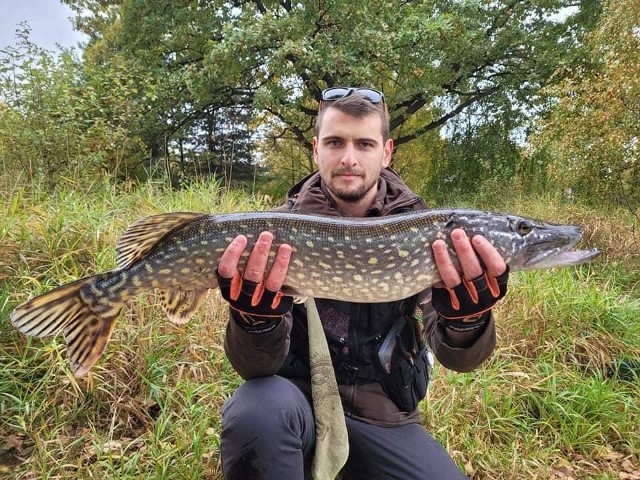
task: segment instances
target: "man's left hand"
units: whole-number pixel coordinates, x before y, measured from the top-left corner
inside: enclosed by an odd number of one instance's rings
[[[487,239],[476,234],[471,240],[462,229],[456,229],[451,232],[451,240],[458,259],[461,272],[456,268],[449,253],[447,245],[443,240],[438,240],[433,243],[432,248],[436,264],[443,283],[433,286],[433,306],[443,318],[456,322],[461,320],[465,322],[472,321],[491,309],[496,302],[506,294],[508,274],[508,269],[503,258]]]

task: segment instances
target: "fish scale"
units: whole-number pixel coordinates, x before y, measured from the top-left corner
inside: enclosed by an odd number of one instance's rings
[[[81,279],[34,298],[15,308],[10,315],[12,323],[23,333],[41,337],[63,331],[68,345],[71,367],[76,375],[86,374],[103,352],[121,310],[130,298],[148,290],[159,290],[162,306],[170,321],[185,323],[204,302],[208,291],[217,288],[216,270],[221,256],[231,241],[240,233],[250,240],[241,262],[246,262],[251,246],[263,230],[272,232],[275,240],[271,260],[280,244],[289,244],[292,248],[291,260],[282,290],[287,295],[322,298],[362,303],[385,302],[407,298],[430,287],[440,280],[430,247],[437,238],[449,242],[449,233],[456,228],[463,228],[469,236],[483,235],[491,242],[513,271],[575,265],[591,260],[598,254],[597,250],[571,250],[581,238],[580,228],[574,226],[549,224],[514,215],[461,209],[419,211],[377,218],[347,218],[276,212],[256,212],[214,215],[185,212],[168,213],[144,218],[131,225],[116,243],[117,268]],[[450,248],[453,263],[459,268],[455,252]]]

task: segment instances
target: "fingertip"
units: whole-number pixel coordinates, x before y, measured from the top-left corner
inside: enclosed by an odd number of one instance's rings
[[[490,254],[497,253],[495,246],[485,237],[481,235],[475,235],[472,239],[472,245],[475,250],[480,254]]]
[[[457,228],[459,229],[454,229],[451,233],[451,237],[453,241],[458,241],[462,240],[467,236],[465,231],[462,229]]]
[[[288,258],[290,257],[292,253],[292,249],[291,245],[287,244],[281,244],[278,250],[278,254],[283,256],[284,258]]]
[[[264,231],[260,233],[259,237],[263,239],[273,240],[274,236],[270,231]]]
[[[436,239],[432,244],[432,249],[434,252],[437,251],[442,251],[443,248],[446,248],[446,243],[441,239]]]
[[[237,245],[246,245],[248,242],[248,240],[246,236],[242,234],[240,234],[235,237],[232,243],[236,244]]]
[[[471,241],[474,246],[479,246],[483,245],[486,241],[486,240],[483,236],[479,235],[476,235],[472,237]]]

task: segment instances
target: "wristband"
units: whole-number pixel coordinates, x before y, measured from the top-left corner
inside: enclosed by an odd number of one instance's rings
[[[471,317],[464,319],[460,321],[453,321],[440,318],[439,324],[452,331],[461,332],[468,332],[473,331],[484,328],[488,321],[490,317],[490,312],[486,312],[478,317]]]
[[[262,317],[241,312],[230,306],[231,316],[234,322],[242,328],[245,332],[253,334],[260,334],[258,335],[269,333],[276,329],[284,317]]]

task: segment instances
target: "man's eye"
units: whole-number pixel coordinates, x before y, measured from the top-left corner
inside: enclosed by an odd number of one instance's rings
[[[361,147],[364,148],[369,148],[373,145],[369,142],[360,142]]]

